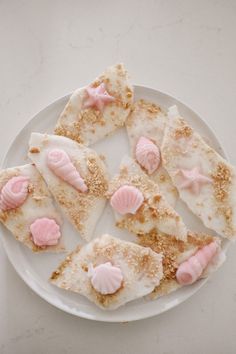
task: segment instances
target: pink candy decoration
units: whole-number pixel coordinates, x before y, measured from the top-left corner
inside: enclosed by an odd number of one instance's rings
[[[181,173],[183,180],[182,184],[178,187],[181,189],[188,189],[194,194],[199,194],[200,190],[202,185],[209,183],[212,183],[212,180],[206,176],[200,174],[199,169],[200,168],[196,167],[190,170],[181,169],[177,172],[180,173]]]
[[[113,96],[109,95],[107,91],[106,90],[105,85],[106,84],[102,83],[100,85],[94,88],[92,87],[87,87],[86,90],[88,96],[84,103],[83,104],[83,108],[85,108],[94,107],[100,111],[102,111],[105,105],[109,103],[114,101],[115,99]]]
[[[136,146],[136,149],[135,153],[136,159],[141,166],[146,169],[149,175],[150,175],[159,167],[161,159],[160,152],[159,148],[150,140],[144,137],[140,137]]]
[[[176,273],[176,278],[178,283],[182,285],[188,285],[194,283],[202,274],[204,270],[212,259],[216,253],[218,247],[216,243],[217,242],[212,242],[201,249],[194,255],[192,256],[186,261],[181,264],[180,265]]]
[[[47,164],[50,169],[59,177],[71,185],[78,190],[82,192],[86,192],[88,189],[86,185],[78,172],[75,167],[72,163],[69,157],[66,152],[60,149],[54,149],[50,151],[49,151],[47,155]]]
[[[0,194],[0,208],[4,211],[17,208],[18,207],[22,205],[26,199],[28,194],[29,178],[24,176],[15,176],[17,177],[12,177],[3,187]]]
[[[30,225],[30,230],[32,235],[32,239],[35,245],[42,247],[55,245],[58,243],[58,239],[61,237],[60,228],[58,224],[56,223],[54,219],[44,218],[40,218],[33,221],[35,222]]]
[[[106,262],[108,263],[101,264],[93,268],[92,265],[89,269],[89,273],[88,274],[91,278],[91,283],[94,289],[101,294],[105,295],[110,294],[114,294],[121,286],[123,280],[123,276],[121,271],[119,267],[117,267],[113,266],[110,262]]]
[[[139,189],[138,189],[133,186],[125,185],[121,187],[120,187],[112,196],[110,200],[111,205],[116,211],[122,215],[129,214],[127,213],[135,214],[145,199]]]

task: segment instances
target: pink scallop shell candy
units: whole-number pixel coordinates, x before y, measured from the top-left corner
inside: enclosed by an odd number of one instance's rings
[[[183,262],[178,268],[176,275],[177,282],[182,285],[188,285],[194,283],[202,274],[204,270],[212,259],[216,253],[218,246],[216,242],[212,242],[201,249],[194,255],[190,257],[187,261]]]
[[[28,194],[29,178],[25,176],[15,176],[17,177],[12,177],[3,187],[0,194],[0,208],[4,211],[17,208],[18,207],[22,205],[26,199]]]
[[[72,163],[69,157],[65,151],[60,149],[53,149],[48,152],[47,157],[47,164],[50,169],[59,177],[71,185],[76,189],[82,192],[86,192],[88,189],[83,179]]]
[[[144,137],[140,137],[136,146],[135,155],[136,159],[138,162],[148,173],[150,175],[156,171],[160,164],[161,159],[160,152],[160,151],[157,145],[156,145],[150,140]]]
[[[101,264],[95,267],[91,266],[89,268],[88,276],[91,277],[91,283],[94,289],[98,292],[103,295],[114,294],[121,287],[123,279],[123,276],[120,268],[112,265],[110,262],[106,262],[108,263]]]
[[[114,210],[115,210],[122,215],[129,214],[127,213],[135,214],[136,212],[142,204],[144,200],[143,194],[142,194],[140,190],[133,186],[125,185],[121,187],[111,196],[110,203]]]
[[[52,246],[58,244],[58,241],[61,236],[60,228],[58,224],[56,223],[54,219],[44,218],[38,218],[30,225],[30,229],[32,236],[32,241],[33,241],[35,245],[42,247],[47,246]]]

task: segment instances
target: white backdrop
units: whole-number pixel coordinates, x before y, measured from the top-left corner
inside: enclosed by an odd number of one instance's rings
[[[236,106],[235,102],[236,84],[236,20],[236,2],[227,0],[204,1],[174,0],[117,1],[107,0],[92,1],[0,0],[0,138],[1,144],[0,155],[2,159],[10,143],[21,127],[38,111],[57,98],[90,81],[108,65],[120,61],[125,63],[135,83],[153,87],[177,97],[196,111],[215,131],[232,162],[236,164]],[[116,354],[141,353],[175,354],[182,353],[221,354],[235,353],[236,305],[236,245],[229,250],[227,262],[194,297],[169,312],[148,320],[126,324],[108,324],[92,322],[67,315],[38,298],[21,280],[10,265],[1,246],[0,248],[0,354],[56,353]]]

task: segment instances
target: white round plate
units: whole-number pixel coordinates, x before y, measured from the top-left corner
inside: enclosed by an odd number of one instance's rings
[[[177,291],[153,301],[145,299],[134,301],[114,311],[105,311],[98,308],[80,295],[59,289],[47,282],[51,273],[65,256],[65,254],[35,254],[14,239],[10,233],[5,228],[1,226],[3,245],[12,264],[22,279],[40,296],[51,304],[67,312],[87,319],[111,322],[131,321],[150,317],[166,311],[179,304],[194,294],[207,280],[199,280],[194,285],[182,288]],[[68,95],[59,99],[42,110],[26,125],[14,140],[4,160],[3,167],[11,167],[27,163],[27,143],[32,132],[52,133],[55,124],[70,95]],[[165,109],[174,104],[178,105],[181,114],[186,117],[190,124],[206,138],[210,145],[225,157],[224,153],[215,135],[196,113],[173,97],[153,89],[135,85],[135,99],[143,98],[154,102],[160,105]],[[119,130],[113,135],[94,145],[93,148],[106,156],[109,170],[111,175],[118,170],[119,162],[124,154],[129,154],[129,146],[125,128]],[[108,204],[95,230],[94,237],[98,236],[105,232],[121,238],[129,240],[133,238],[127,232],[117,229],[114,225],[113,214]],[[196,231],[207,231],[197,218],[183,205],[179,203],[178,208],[189,228]],[[66,220],[63,231],[65,233],[67,250],[72,250],[78,243],[82,242],[79,235]],[[228,241],[224,241],[225,248]]]

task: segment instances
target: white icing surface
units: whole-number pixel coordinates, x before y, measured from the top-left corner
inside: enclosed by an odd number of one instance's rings
[[[79,135],[82,141],[86,145],[91,145],[112,133],[119,127],[123,126],[126,119],[131,109],[127,109],[120,105],[117,105],[117,100],[122,100],[123,104],[129,103],[133,100],[127,97],[127,88],[129,88],[130,92],[134,92],[129,80],[128,76],[125,72],[125,69],[121,63],[123,76],[119,75],[115,65],[106,69],[103,75],[109,82],[105,83],[110,95],[116,98],[116,101],[105,106],[102,113],[102,117],[104,121],[104,124],[89,122],[83,125]],[[85,87],[75,90],[62,113],[56,125],[56,128],[63,128],[74,133],[76,130],[74,124],[79,124],[80,114],[83,109],[83,101],[86,99],[87,95]]]
[[[97,239],[95,239],[83,247],[80,251],[73,254],[71,263],[64,268],[63,275],[52,281],[56,286],[82,294],[102,308],[106,307],[109,310],[117,308],[132,300],[137,299],[151,293],[162,277],[162,269],[161,256],[147,248],[139,246],[133,243],[123,241],[106,234]],[[120,268],[124,277],[123,286],[110,301],[107,305],[102,306],[97,299],[97,295],[91,288],[91,282],[87,272],[83,269],[82,265],[88,266],[91,262],[97,265],[108,261]],[[148,273],[150,269],[148,267],[141,270],[137,270],[136,267],[129,263],[129,253],[124,254],[126,249],[132,253],[134,251],[137,256],[141,257],[145,255],[149,255],[159,268],[159,272],[156,273],[155,276],[149,276]],[[117,244],[119,247],[119,251],[113,254],[109,259],[104,259],[102,256],[98,258],[95,252],[96,246],[101,248],[112,247],[112,244]]]
[[[145,137],[151,140],[160,148],[162,143],[165,127],[167,122],[167,118],[166,114],[162,111],[152,114],[156,117],[149,118],[150,114],[148,108],[140,107],[138,103],[134,104],[134,109],[128,118],[126,126],[129,140],[130,144],[131,155],[135,158],[135,151],[136,145],[138,141],[141,136]],[[158,183],[160,190],[165,196],[170,205],[175,206],[178,197],[178,193],[171,180],[166,170],[161,164],[156,171],[150,175],[148,175],[154,182]]]
[[[30,226],[37,218],[47,217],[55,220],[58,225],[62,225],[62,220],[54,205],[52,197],[43,179],[40,175],[35,167],[31,164],[24,165],[0,171],[0,178],[6,176],[10,173],[15,173],[19,175],[29,177],[29,182],[33,189],[33,193],[29,193],[24,203],[20,207],[16,208],[17,216],[15,216],[14,211],[8,211],[7,213],[8,217],[4,223],[6,227],[10,230],[17,239],[33,250],[34,245],[31,239]],[[55,251],[63,249],[63,239],[61,236],[58,245],[43,249],[40,251]],[[4,185],[0,185],[0,189]]]
[[[211,261],[206,267],[200,277],[195,283],[197,283],[200,279],[205,278],[209,276],[220,268],[223,263],[224,263],[226,259],[226,255],[225,253],[220,246],[220,240],[215,239],[215,240],[219,245],[219,247],[215,255]],[[191,245],[189,249],[184,252],[183,252],[178,256],[177,261],[178,265],[186,261],[192,256],[199,250],[198,247]],[[167,294],[169,294],[173,292],[182,287],[183,286],[176,282],[178,281],[172,280],[174,281],[169,281]],[[189,286],[188,284],[187,287]]]
[[[164,196],[159,189],[158,185],[153,183],[151,192],[144,192],[142,191],[145,199],[152,199],[156,195],[162,194],[161,200],[156,203],[157,207],[164,211],[168,211],[169,215],[165,214],[160,218],[152,218],[149,210],[145,209],[144,214],[146,217],[145,223],[141,222],[137,220],[133,220],[129,227],[135,234],[142,233],[146,233],[150,232],[153,228],[157,228],[161,232],[171,235],[175,235],[175,237],[182,240],[186,239],[187,231],[186,227],[182,219],[172,207],[168,203]],[[126,168],[129,176],[137,176],[141,175],[143,179],[148,179],[148,176],[143,172],[139,166],[131,157],[125,156],[122,160],[120,165],[120,169]],[[127,218],[127,216],[122,216],[116,212],[115,215],[117,222]]]
[[[51,149],[58,148],[62,149],[67,153],[71,160],[77,167],[82,178],[86,179],[87,171],[87,158],[90,156],[95,158],[98,165],[106,178],[107,178],[106,168],[96,152],[79,144],[72,140],[61,136],[32,133],[29,145],[30,147],[38,148],[40,153],[29,153],[29,156],[36,165],[38,169],[44,178],[51,192],[67,217],[78,230],[83,238],[87,240],[91,239],[93,235],[93,231],[99,218],[103,211],[106,201],[105,197],[96,197],[91,195],[89,191],[84,193],[77,190],[69,184],[61,179],[48,168],[47,163],[47,154]],[[78,197],[79,193],[83,193],[85,202],[89,202],[89,208],[86,209],[81,205],[74,203],[74,200]],[[82,223],[80,230],[77,225],[77,221]],[[71,209],[67,206],[71,204]],[[82,212],[84,216],[80,216]],[[66,206],[64,203],[66,200]]]
[[[202,220],[206,227],[215,231],[224,237],[236,239],[236,175],[234,167],[224,159],[204,141],[198,133],[194,131],[191,137],[175,139],[173,135],[174,130],[181,128],[180,114],[172,115],[176,113],[176,107],[170,109],[169,123],[166,128],[165,134],[162,146],[162,153],[164,165],[171,177],[173,182],[178,189],[180,197],[188,206],[192,212]],[[191,170],[195,167],[199,167],[201,174],[210,178],[212,174],[215,174],[219,163],[223,163],[227,167],[231,174],[231,180],[228,192],[228,196],[225,202],[217,202],[214,196],[214,183],[207,183],[201,186],[200,193],[196,195],[187,189],[180,188],[182,179],[178,172],[181,169]],[[232,224],[228,226],[228,222],[222,212],[218,210],[224,208],[226,213],[230,207],[232,210]]]

